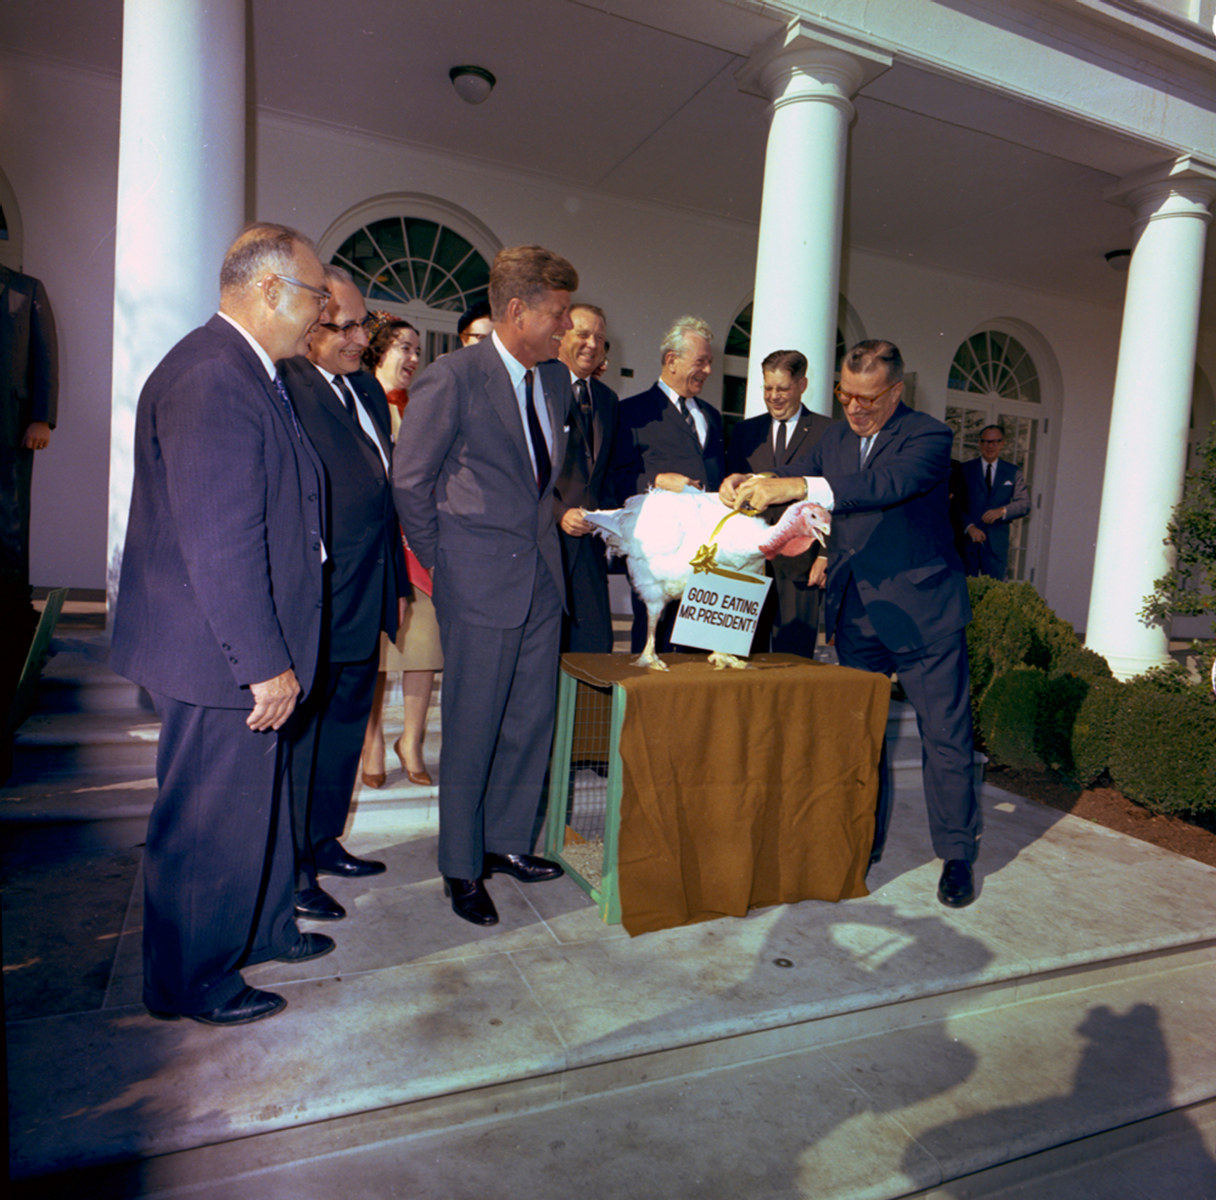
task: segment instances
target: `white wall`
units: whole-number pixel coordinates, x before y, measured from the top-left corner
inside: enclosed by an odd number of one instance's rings
[[[25,228],[24,271],[44,281],[56,320],[60,355],[59,422],[48,448],[35,454],[31,530],[31,582],[36,586],[104,587],[107,521],[115,208],[117,175],[119,80],[40,63],[36,69],[17,57],[0,56],[0,162],[16,195]],[[166,269],[172,269],[172,248],[166,248]]]

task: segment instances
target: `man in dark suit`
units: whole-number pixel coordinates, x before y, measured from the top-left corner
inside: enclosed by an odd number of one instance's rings
[[[732,474],[774,472],[810,449],[831,424],[830,418],[813,413],[801,403],[807,386],[807,359],[796,350],[778,350],[763,359],[764,400],[768,413],[742,421],[732,429],[727,458],[727,471]],[[826,561],[816,545],[801,555],[778,558],[767,566],[774,580],[757,626],[754,649],[797,654],[809,658],[814,656],[818,632],[819,601]],[[764,514],[774,524],[788,506],[776,504]]]
[[[562,339],[558,357],[570,372],[575,402],[570,412],[570,430],[565,461],[555,481],[556,507],[565,572],[568,611],[563,624],[562,650],[610,654],[613,644],[605,546],[585,518],[585,511],[614,507],[610,463],[617,430],[619,399],[613,391],[594,377],[606,353],[606,321],[602,310],[590,304],[574,304],[569,312],[573,326]]]
[[[219,313],[172,348],[146,382],[138,406],[134,442],[134,484],[112,632],[111,665],[150,692],[161,720],[157,759],[158,793],[150,819],[145,847],[144,1002],[155,1017],[185,1016],[210,1024],[240,1024],[274,1014],[287,1004],[281,996],[244,985],[240,967],[268,960],[301,961],[334,949],[328,936],[298,931],[293,914],[293,859],[287,796],[287,745],[279,732],[313,681],[321,629],[324,481],[320,461],[300,427],[274,362],[301,353],[327,299],[321,265],[306,238],[285,226],[257,224],[244,231],[225,255]]]
[[[1030,503],[1028,489],[1022,472],[1016,464],[999,457],[1006,443],[1002,426],[993,424],[985,427],[979,436],[980,456],[964,464],[962,471],[965,503],[963,526],[966,571],[968,575],[1004,579],[1006,573],[1011,523],[1029,513]]]
[[[530,854],[553,728],[564,586],[552,483],[553,466],[564,462],[572,397],[568,369],[552,360],[570,323],[570,293],[577,288],[577,273],[563,257],[536,245],[501,250],[491,267],[489,292],[494,330],[489,339],[438,359],[419,376],[402,419],[392,466],[398,514],[411,548],[423,566],[433,570],[433,596],[445,658],[441,706],[443,733],[439,795],[439,868],[456,914],[474,923],[489,926],[499,919],[482,877],[501,871],[525,882],[556,878],[561,867]]]
[[[0,626],[4,631],[0,653],[0,783],[8,776],[11,762],[11,740],[7,729],[9,712],[38,618],[30,602],[29,571],[30,499],[34,453],[47,447],[56,422],[58,390],[58,359],[54,324],[45,289],[39,280],[0,266]]]
[[[660,345],[661,369],[659,380],[647,391],[621,401],[619,427],[613,467],[617,503],[646,491],[653,486],[677,492],[690,485],[716,492],[725,476],[725,449],[721,416],[718,411],[698,398],[713,369],[713,334],[706,321],[687,315],[676,320]],[[633,652],[641,652],[647,640],[647,614],[636,594],[632,598],[634,615],[631,638]],[[656,635],[656,649],[661,653],[671,651],[670,631],[679,605],[672,601],[661,616]]]
[[[310,341],[308,356],[286,360],[280,367],[301,423],[321,459],[327,480],[327,557],[321,669],[315,689],[294,715],[288,731],[292,739],[292,818],[296,857],[296,915],[318,919],[341,919],[346,910],[318,885],[318,873],[347,877],[381,873],[385,864],[350,856],[338,840],[346,824],[379,665],[380,631],[395,637],[407,588],[404,556],[389,476],[392,448],[387,400],[376,378],[362,370],[362,354],[368,344],[365,299],[345,269],[329,265],[324,280],[332,296]]]
[[[934,851],[945,861],[937,893],[944,904],[959,907],[974,899],[973,866],[982,825],[973,782],[973,746],[965,627],[971,617],[967,589],[948,521],[948,482],[952,433],[945,424],[902,405],[903,361],[896,346],[883,340],[861,342],[846,354],[837,393],[847,420],[834,423],[811,450],[770,478],[732,476],[721,492],[727,504],[764,509],[773,503],[810,498],[834,512],[826,585],[826,629],[844,666],[886,673],[895,671],[917,715],[923,745],[924,787]],[[890,813],[890,784],[884,767],[872,862],[881,854]]]

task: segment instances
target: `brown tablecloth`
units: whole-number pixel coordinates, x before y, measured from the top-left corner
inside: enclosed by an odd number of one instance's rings
[[[619,746],[623,775],[618,858],[618,885],[624,927],[633,934],[730,915],[743,916],[749,908],[810,899],[836,900],[868,895],[864,880],[873,836],[880,759],[891,686],[884,676],[783,655],[753,655],[750,670],[714,670],[700,654],[663,655],[671,670],[664,673],[631,667],[629,654],[566,654],[562,668],[593,686],[622,685],[627,695]]]

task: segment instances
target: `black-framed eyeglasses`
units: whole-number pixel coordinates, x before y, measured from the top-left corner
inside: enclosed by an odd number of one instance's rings
[[[319,322],[319,327],[342,336],[349,336],[355,329],[360,328],[369,333],[375,325],[377,320],[374,314],[369,313],[361,320],[357,321],[351,320],[340,325],[329,322]]]
[[[297,279],[273,272],[270,277],[274,278],[312,294],[318,303],[318,307],[323,310],[332,298],[331,292],[325,289],[315,287]],[[259,286],[264,286],[265,280],[259,282]]]
[[[833,390],[836,398],[843,407],[847,407],[851,403],[855,403],[863,409],[873,408],[881,398],[903,381],[898,379],[873,397],[869,397],[843,391],[839,382],[835,385]]]

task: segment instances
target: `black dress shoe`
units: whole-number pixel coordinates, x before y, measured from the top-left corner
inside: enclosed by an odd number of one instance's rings
[[[276,994],[247,986],[230,1000],[214,1009],[200,1013],[177,1013],[148,1010],[151,1016],[160,1020],[175,1020],[183,1016],[201,1023],[219,1026],[245,1024],[273,1015],[283,1010],[287,1005],[286,999]]]
[[[490,926],[499,922],[498,914],[482,880],[468,880],[444,876],[444,895],[450,897],[453,910],[457,915],[474,924],[482,926]]]
[[[386,869],[385,863],[361,859],[349,854],[333,837],[318,843],[314,848],[314,858],[318,873],[342,877],[368,876],[383,873]]]
[[[563,869],[558,864],[536,856],[524,854],[506,854],[486,853],[484,860],[484,870],[487,875],[498,873],[508,874],[523,882],[534,882],[554,879],[563,875]]]
[[[319,920],[339,920],[346,916],[345,908],[331,896],[319,887],[310,887],[295,892],[294,909],[296,916]]]
[[[952,859],[945,862],[938,887],[938,898],[945,905],[958,908],[969,905],[975,898],[972,864],[965,859]]]
[[[275,961],[288,962],[300,962],[321,957],[333,951],[337,947],[334,939],[324,934],[312,932],[303,932],[297,942],[285,953],[276,957]]]

